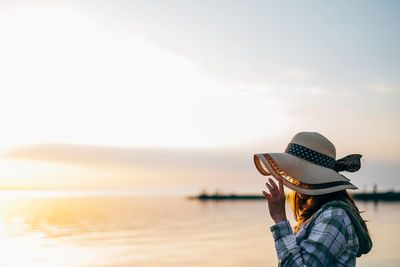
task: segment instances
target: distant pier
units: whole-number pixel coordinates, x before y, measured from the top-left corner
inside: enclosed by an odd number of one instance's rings
[[[227,194],[221,194],[217,193],[213,194],[202,193],[200,194],[195,196],[191,196],[187,197],[190,199],[207,200],[257,200],[264,199],[266,198],[262,195],[247,195]]]
[[[400,192],[389,191],[387,192],[383,192],[363,193],[356,193],[352,195],[354,199],[361,201],[400,201]]]
[[[244,194],[236,194],[232,193],[228,194],[224,194],[217,192],[213,194],[205,193],[207,192],[203,192],[199,194],[194,196],[188,196],[188,199],[196,199],[204,201],[209,200],[262,200],[266,198],[260,193],[260,195]],[[400,192],[388,191],[386,192],[376,192],[366,193],[364,192],[351,194],[354,199],[360,201],[400,201]]]

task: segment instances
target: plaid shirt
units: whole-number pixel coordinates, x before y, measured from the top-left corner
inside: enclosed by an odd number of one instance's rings
[[[270,227],[275,241],[275,245],[279,261],[279,266],[355,266],[356,260],[356,255],[359,248],[358,238],[350,218],[345,211],[345,210],[339,207],[331,207],[323,211],[319,209],[314,216],[318,216],[313,227],[310,232],[307,238],[307,227],[309,223],[304,223],[296,236],[293,232],[290,223],[287,221],[281,222]]]

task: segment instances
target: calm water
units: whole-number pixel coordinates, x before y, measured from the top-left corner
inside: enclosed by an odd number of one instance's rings
[[[262,200],[203,202],[196,200],[188,200],[181,196],[94,196],[49,194],[45,197],[26,194],[4,194],[0,195],[0,228],[1,266],[277,266],[277,261],[269,226],[273,224],[268,215],[266,202]],[[375,246],[372,252],[358,260],[358,266],[400,266],[400,256],[398,248],[400,244],[400,203],[358,203],[360,209],[365,210],[364,218],[370,220],[369,226]]]

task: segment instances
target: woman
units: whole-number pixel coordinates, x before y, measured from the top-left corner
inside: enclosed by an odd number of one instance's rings
[[[271,175],[279,181],[278,186],[270,177],[266,185],[269,193],[262,191],[268,203],[270,214],[275,224],[269,228],[272,231],[280,266],[355,266],[357,257],[367,253],[371,250],[372,244],[366,224],[361,217],[358,209],[345,189],[358,189],[344,176],[338,171],[348,171],[353,172],[359,170],[361,154],[353,154],[336,161],[336,151],[334,145],[321,134],[313,132],[302,132],[295,135],[288,145],[284,153],[266,153],[254,155],[254,161],[257,168],[263,175]],[[288,197],[294,213],[294,217],[298,223],[294,228],[294,232],[286,217],[285,208],[285,197],[283,184],[293,190]]]

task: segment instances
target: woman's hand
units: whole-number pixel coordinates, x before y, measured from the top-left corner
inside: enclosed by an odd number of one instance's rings
[[[266,185],[270,193],[271,194],[268,194],[264,191],[262,191],[264,196],[267,200],[268,201],[269,211],[271,216],[275,223],[278,223],[287,220],[285,210],[285,197],[282,179],[279,179],[279,188],[271,178],[268,178],[269,182],[270,183],[266,182]]]

